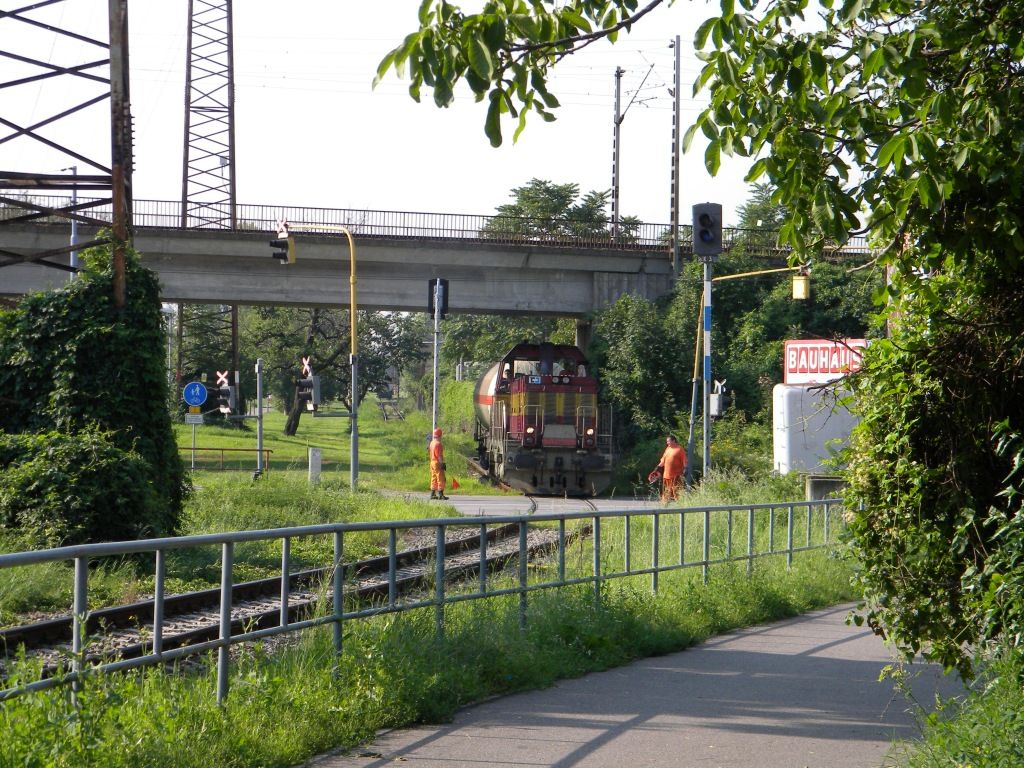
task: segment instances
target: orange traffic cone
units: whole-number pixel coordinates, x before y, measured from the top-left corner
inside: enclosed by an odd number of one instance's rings
[[[460,489],[459,488],[460,486],[458,482],[455,478],[452,478],[451,482],[451,486],[452,490]]]

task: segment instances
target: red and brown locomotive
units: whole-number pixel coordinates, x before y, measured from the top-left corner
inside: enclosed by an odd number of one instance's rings
[[[596,496],[609,485],[614,462],[611,407],[598,402],[598,384],[582,352],[574,345],[518,344],[479,378],[474,391],[478,469],[496,482],[536,495]]]

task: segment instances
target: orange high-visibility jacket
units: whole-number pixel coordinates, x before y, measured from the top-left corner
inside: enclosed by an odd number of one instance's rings
[[[660,465],[663,469],[663,477],[667,480],[675,478],[681,475],[685,470],[687,463],[687,457],[685,448],[678,444],[667,447],[663,454]]]
[[[442,463],[444,460],[444,449],[441,440],[437,438],[433,438],[429,445],[429,457],[432,465]]]

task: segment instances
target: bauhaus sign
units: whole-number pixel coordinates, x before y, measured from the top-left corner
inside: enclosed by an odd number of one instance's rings
[[[784,384],[817,384],[834,380],[860,368],[863,349],[868,345],[865,339],[843,339],[838,341],[818,340],[789,340],[785,342],[784,365]]]

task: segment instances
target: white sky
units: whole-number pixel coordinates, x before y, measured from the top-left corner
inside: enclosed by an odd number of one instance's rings
[[[670,221],[670,190],[673,54],[669,44],[677,33],[682,39],[682,129],[687,128],[702,106],[690,98],[700,66],[691,49],[694,32],[718,5],[701,0],[677,0],[672,8],[657,8],[614,46],[599,42],[560,64],[550,87],[562,102],[554,124],[532,117],[518,144],[511,143],[514,121],[504,123],[505,145],[493,150],[483,131],[486,103],[476,104],[466,90],[451,109],[437,109],[428,90],[418,105],[407,94],[407,82],[390,74],[375,91],[370,87],[380,59],[415,27],[419,0],[295,0],[290,3],[246,0],[234,3],[236,176],[239,203],[479,214],[488,214],[510,199],[510,190],[536,177],[556,183],[578,183],[582,191],[611,189],[615,67],[623,67],[620,184],[621,212],[656,224]],[[132,115],[135,128],[135,197],[142,199],[180,200],[184,120],[184,86],[188,6],[186,0],[129,0]],[[682,156],[680,223],[688,223],[693,202],[722,202],[727,224],[737,222],[736,208],[747,199],[746,160],[726,161],[717,178],[707,176],[699,135],[689,153]],[[5,89],[0,115],[23,126],[41,120],[96,91],[61,78]],[[60,65],[83,60],[61,37],[0,18],[1,47]],[[57,172],[76,161],[20,139],[0,144],[0,169]],[[109,142],[104,103],[89,113],[40,130],[58,142]],[[81,29],[77,14],[87,14],[105,40],[106,1],[67,0],[30,16]],[[0,82],[33,70],[0,57]]]

